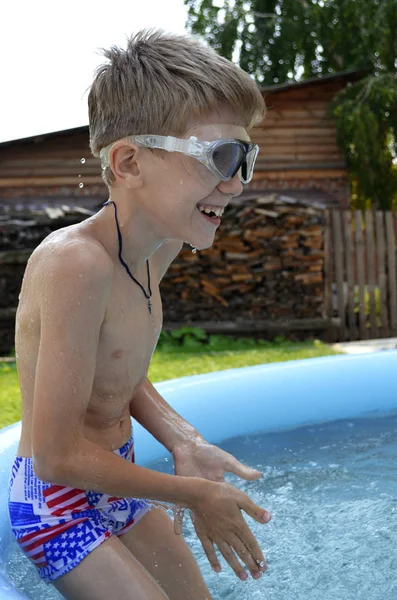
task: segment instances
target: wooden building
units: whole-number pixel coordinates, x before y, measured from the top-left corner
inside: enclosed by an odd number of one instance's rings
[[[345,161],[336,141],[336,125],[328,116],[328,108],[334,96],[346,86],[365,76],[365,71],[353,71],[296,83],[276,85],[263,90],[267,107],[266,117],[260,127],[253,132],[252,138],[260,145],[260,151],[253,181],[244,194],[252,196],[254,191],[273,193],[286,197],[309,201],[326,207],[333,206],[349,208],[349,190],[348,173]]]
[[[349,83],[363,76],[363,72],[356,71],[296,83],[273,86],[263,90],[268,109],[266,118],[261,125],[252,132],[252,139],[261,146],[254,178],[243,194],[243,198],[272,193],[292,199],[304,200],[326,206],[335,205],[346,208],[349,202],[348,175],[343,157],[337,146],[335,124],[327,116],[327,108],[334,95]],[[91,156],[88,143],[88,126],[0,143],[0,211],[14,212],[30,208],[50,207],[54,208],[72,204],[85,208],[96,207],[107,198],[107,190],[101,178],[99,161]]]
[[[7,142],[0,144],[0,212],[17,213],[42,209],[46,207],[55,208],[73,205],[83,208],[93,208],[107,199],[107,190],[102,180],[99,162],[90,152],[88,126]]]

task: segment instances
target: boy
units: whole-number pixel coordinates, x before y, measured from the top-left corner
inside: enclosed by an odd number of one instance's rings
[[[196,430],[171,409],[147,379],[147,371],[162,325],[159,282],[185,241],[200,249],[211,247],[221,216],[231,197],[239,195],[252,174],[258,148],[249,141],[247,130],[264,117],[264,100],[250,76],[194,39],[145,30],[129,40],[125,51],[114,47],[104,53],[109,62],[98,69],[89,94],[90,145],[94,156],[100,156],[110,199],[94,217],[50,234],[31,255],[24,277],[16,321],[16,352],[23,406],[21,438],[11,475],[9,509],[13,532],[20,546],[37,567],[41,578],[52,583],[67,600],[161,600],[203,600],[211,597],[192,554],[164,511],[151,509],[150,500],[168,502],[181,509],[188,508],[194,513],[194,526],[213,569],[221,570],[215,552],[215,545],[241,580],[247,578],[243,563],[256,579],[266,568],[261,551],[240,510],[264,524],[271,516],[243,493],[222,480],[226,470],[251,481],[261,474],[239,463],[234,457],[207,443]],[[176,475],[172,476],[135,466],[131,416],[149,430],[174,456]],[[180,534],[181,523],[178,517],[174,525]]]

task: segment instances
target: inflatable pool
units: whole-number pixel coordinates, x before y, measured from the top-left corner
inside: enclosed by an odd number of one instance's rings
[[[397,409],[397,351],[392,350],[373,354],[328,357],[236,369],[178,379],[157,384],[156,388],[177,411],[190,422],[211,442],[220,443],[238,436],[247,436],[293,430],[306,425],[331,422],[342,419],[352,419],[386,415]],[[12,600],[43,597],[39,595],[27,595],[19,590],[9,577],[7,566],[10,548],[13,544],[8,520],[6,499],[9,470],[15,451],[20,432],[20,423],[0,431],[0,600]],[[137,464],[148,465],[167,456],[167,452],[139,424],[134,424]],[[21,555],[19,561],[28,561]]]

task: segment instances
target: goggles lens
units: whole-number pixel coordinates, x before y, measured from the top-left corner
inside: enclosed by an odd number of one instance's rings
[[[232,178],[238,171],[244,159],[245,154],[244,149],[240,144],[232,142],[226,142],[228,143],[219,144],[214,150],[212,157],[215,166],[221,175],[226,178]]]
[[[235,141],[228,141],[223,143],[219,143],[214,149],[212,155],[212,159],[215,167],[224,180],[231,179],[240,171],[240,177],[243,183],[247,183],[251,180],[257,152],[257,147],[253,144],[237,140]]]

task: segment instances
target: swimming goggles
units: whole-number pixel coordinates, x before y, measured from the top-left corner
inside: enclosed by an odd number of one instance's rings
[[[241,181],[246,184],[250,182],[252,178],[256,159],[260,148],[253,143],[237,139],[221,139],[210,142],[200,141],[193,136],[188,139],[179,139],[171,136],[149,135],[137,135],[124,138],[144,147],[162,149],[171,152],[179,152],[195,158],[203,164],[217,177],[224,181],[229,181],[238,173]],[[102,168],[109,166],[109,151],[113,143],[101,149],[100,156]]]

